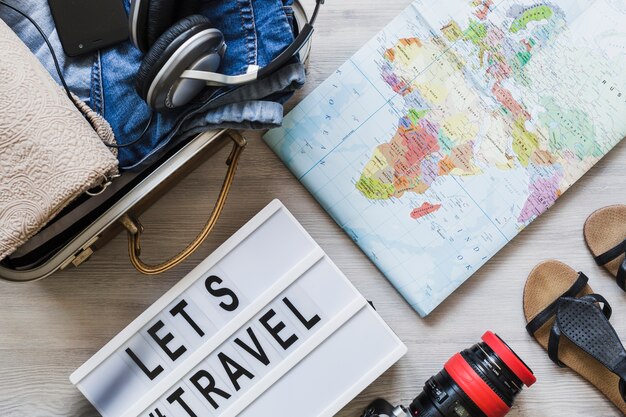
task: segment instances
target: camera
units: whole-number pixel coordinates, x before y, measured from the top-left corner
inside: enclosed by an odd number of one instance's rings
[[[501,338],[492,332],[486,332],[482,337],[482,341],[463,351],[454,355],[445,365],[443,370],[427,381],[422,392],[415,398],[408,408],[401,406],[394,406],[383,399],[377,399],[366,408],[363,417],[504,417],[510,410],[516,397],[521,391],[524,385],[529,387],[537,381],[533,372]]]

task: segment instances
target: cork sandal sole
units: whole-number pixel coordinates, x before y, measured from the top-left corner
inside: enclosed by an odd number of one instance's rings
[[[562,262],[556,261],[548,261],[537,265],[529,275],[524,291],[523,307],[526,321],[529,322],[570,288],[579,277],[579,273]],[[608,398],[622,413],[626,415],[626,405],[618,389],[619,377],[610,371],[599,362],[565,338],[561,338],[558,357],[563,364],[577,373],[592,384]],[[539,344],[547,351],[550,331],[555,319],[551,317],[534,335]],[[593,292],[589,285],[585,285],[579,295],[587,295]]]
[[[588,247],[594,257],[600,256],[623,242],[626,238],[626,205],[615,205],[600,209],[591,214],[586,221],[584,227],[584,236]],[[615,259],[603,265],[612,275],[617,276],[617,272],[625,257],[623,253]]]

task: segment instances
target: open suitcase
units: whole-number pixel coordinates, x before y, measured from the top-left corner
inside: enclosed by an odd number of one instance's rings
[[[198,248],[210,233],[223,208],[233,181],[239,158],[247,142],[238,132],[228,130],[206,131],[187,141],[173,143],[138,169],[124,172],[101,190],[84,195],[65,209],[41,231],[9,257],[0,263],[0,279],[15,281],[33,281],[45,278],[57,271],[81,265],[98,249],[102,247],[120,232],[126,230],[128,236],[129,258],[134,267],[145,274],[157,274],[168,270],[182,262]],[[143,228],[138,219],[140,214],[178,182],[202,163],[215,154],[225,146],[232,146],[227,162],[226,175],[216,202],[202,231],[181,253],[158,265],[147,265],[141,259],[141,233]],[[307,15],[297,0],[294,4],[294,15],[297,27],[301,27],[307,22]],[[300,59],[305,63],[310,50],[310,43],[300,53]]]

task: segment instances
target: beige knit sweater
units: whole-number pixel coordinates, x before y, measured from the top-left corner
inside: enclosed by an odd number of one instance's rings
[[[69,203],[86,191],[98,185],[117,172],[117,158],[103,143],[101,137],[110,142],[114,140],[110,127],[105,121],[82,104],[85,115],[81,113],[36,58],[4,22],[0,21],[0,260],[6,257],[44,226]]]

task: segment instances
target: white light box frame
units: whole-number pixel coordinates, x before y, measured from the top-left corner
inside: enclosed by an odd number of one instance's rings
[[[71,375],[70,379],[104,417],[230,417],[234,416],[311,417],[330,416],[338,411],[406,353],[405,346],[278,199],[274,200],[236,233]]]

